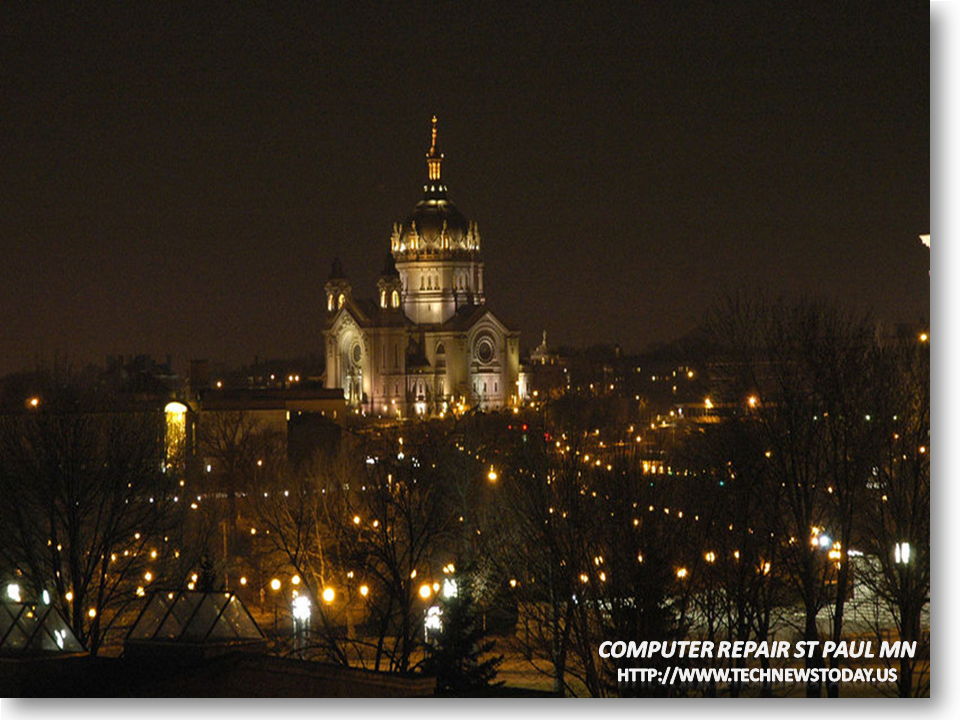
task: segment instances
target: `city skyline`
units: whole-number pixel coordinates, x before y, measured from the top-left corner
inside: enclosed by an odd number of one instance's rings
[[[151,8],[3,11],[7,37],[0,55],[3,249],[0,271],[0,323],[8,339],[0,353],[0,373],[28,367],[37,353],[85,362],[120,353],[207,357],[229,363],[322,352],[325,280],[336,255],[358,291],[371,295],[393,222],[408,215],[419,196],[430,116],[439,115],[451,199],[481,228],[493,309],[521,331],[521,346],[533,348],[545,328],[553,344],[621,343],[628,352],[689,332],[724,288],[755,287],[774,293],[818,295],[889,322],[929,319],[929,253],[917,238],[929,228],[929,14],[924,6],[874,10],[867,16],[830,5],[692,5],[686,10],[611,6],[592,12],[425,10],[388,18],[371,9],[277,6],[261,14]]]

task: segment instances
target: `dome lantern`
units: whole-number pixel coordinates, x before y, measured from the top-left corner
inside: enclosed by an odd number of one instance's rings
[[[443,154],[439,150],[437,139],[437,116],[433,115],[431,123],[431,143],[430,148],[426,155],[427,159],[428,173],[428,180],[438,182],[441,180],[441,166],[443,158]]]

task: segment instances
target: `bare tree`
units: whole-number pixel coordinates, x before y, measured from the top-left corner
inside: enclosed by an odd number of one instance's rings
[[[816,620],[822,608],[833,600],[833,638],[840,638],[850,578],[850,564],[844,560],[860,516],[869,469],[875,461],[877,444],[870,424],[882,383],[871,371],[870,356],[875,349],[869,324],[863,319],[849,319],[830,307],[804,301],[792,305],[729,296],[711,318],[710,331],[728,375],[729,404],[758,424],[765,447],[769,473],[779,481],[782,499],[781,534],[788,540],[781,553],[804,609],[802,635],[805,640],[818,640],[821,634]],[[820,683],[810,683],[807,695],[820,695]],[[809,667],[822,667],[821,657],[807,658]]]
[[[0,558],[7,568],[19,573],[37,598],[46,590],[66,614],[78,638],[95,654],[101,646],[106,632],[149,583],[174,575],[178,567],[179,550],[170,540],[178,536],[174,483],[163,472],[163,413],[123,410],[81,394],[75,387],[50,392],[30,411],[0,417]]]
[[[224,562],[228,564],[238,551],[237,543],[238,537],[237,528],[240,514],[238,500],[247,490],[251,489],[259,474],[265,473],[264,466],[277,468],[281,460],[282,443],[278,442],[277,433],[270,430],[252,413],[241,410],[209,410],[201,413],[197,425],[198,453],[209,463],[211,476],[218,489],[226,498],[226,510],[224,514]]]
[[[669,516],[671,485],[643,476],[641,457],[632,449],[616,453],[598,467],[591,457],[587,440],[593,433],[582,428],[583,415],[564,412],[567,424],[533,432],[528,441],[520,445],[502,483],[505,499],[499,532],[502,569],[517,579],[516,594],[523,624],[519,636],[534,667],[553,675],[555,692],[599,696],[616,693],[616,667],[600,660],[595,651],[600,640],[610,637],[674,637],[679,634],[688,587],[676,573],[680,515]]]
[[[884,376],[885,401],[876,411],[885,421],[877,428],[882,444],[882,454],[870,481],[870,500],[864,520],[863,540],[866,544],[866,569],[860,581],[874,592],[878,602],[877,639],[885,638],[884,628],[892,624],[901,640],[918,643],[920,650],[916,658],[900,658],[897,691],[901,697],[929,695],[929,674],[921,672],[929,659],[929,644],[922,627],[922,618],[930,596],[930,409],[929,344],[914,338],[902,338],[884,348],[881,366]]]
[[[327,658],[341,663],[370,665],[373,669],[407,673],[422,661],[424,600],[419,589],[426,583],[432,596],[433,575],[441,560],[455,551],[454,531],[459,527],[451,483],[447,482],[437,461],[436,444],[425,437],[408,443],[408,454],[404,454],[395,436],[379,441],[361,437],[342,443],[336,455],[319,458],[308,473],[289,475],[282,492],[269,492],[257,505],[277,560],[300,573],[321,612],[316,641]],[[363,627],[354,626],[358,608],[362,609]],[[322,599],[325,589],[331,590],[329,602]]]

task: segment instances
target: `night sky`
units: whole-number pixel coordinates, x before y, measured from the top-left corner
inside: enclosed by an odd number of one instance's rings
[[[640,3],[566,10],[453,5],[271,4],[207,8],[141,2],[53,9],[46,3],[0,7],[0,373],[32,365],[36,353],[102,363],[108,353],[172,354],[181,372],[191,356],[239,364],[260,357],[289,357],[322,351],[323,289],[332,259],[339,254],[357,295],[372,297],[393,223],[406,217],[422,193],[431,114],[437,113],[450,198],[482,231],[488,304],[532,346],[546,328],[552,344],[620,343],[630,351],[692,330],[719,291],[742,287],[821,295],[891,322],[929,318],[929,255],[916,236],[929,231],[929,12],[926,3]]]

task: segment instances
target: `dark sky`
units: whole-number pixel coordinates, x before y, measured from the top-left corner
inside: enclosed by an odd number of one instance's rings
[[[32,364],[36,352],[98,362],[114,353],[172,354],[180,370],[191,356],[237,362],[321,351],[323,288],[333,256],[340,255],[357,294],[372,296],[393,223],[405,217],[421,194],[431,114],[438,114],[450,197],[482,230],[488,303],[532,345],[545,327],[553,343],[619,342],[631,350],[689,331],[720,290],[743,287],[822,295],[890,321],[929,317],[929,255],[916,236],[929,230],[929,11],[925,3],[630,3],[566,9],[455,4],[369,6],[363,3],[271,4],[261,6],[139,3],[54,9],[47,3],[0,7],[0,373]]]

